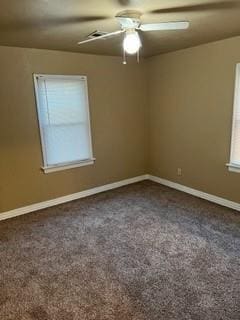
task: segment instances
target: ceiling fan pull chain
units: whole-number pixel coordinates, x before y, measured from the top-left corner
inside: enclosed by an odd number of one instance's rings
[[[137,52],[137,63],[140,63],[140,47]]]
[[[127,64],[126,57],[126,53],[124,49],[123,50],[123,64],[126,65]]]

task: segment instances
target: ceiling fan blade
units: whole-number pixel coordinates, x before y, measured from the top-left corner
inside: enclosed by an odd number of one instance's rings
[[[63,26],[70,25],[85,23],[93,21],[103,20],[109,18],[106,16],[71,16],[67,17],[44,17],[41,19],[16,20],[10,22],[6,21],[0,21],[0,30],[9,31],[19,31],[23,30],[42,29],[46,29],[54,27],[59,27]]]
[[[104,16],[73,16],[71,17],[61,17],[53,19],[49,19],[49,20],[45,22],[53,25],[56,24],[70,24],[79,23],[96,21],[103,20],[108,18],[110,17]]]
[[[138,28],[142,31],[151,31],[168,30],[176,30],[187,29],[189,26],[189,22],[185,21],[180,21],[182,22],[165,22],[149,24],[143,24]]]
[[[134,6],[139,4],[140,0],[116,0],[116,2],[122,6]]]
[[[120,0],[116,1],[121,5],[124,6],[129,5],[131,1],[129,0]]]
[[[220,1],[209,3],[202,3],[190,5],[176,7],[159,9],[151,11],[150,13],[156,14],[171,13],[192,12],[197,12],[213,10],[230,9],[240,5],[235,1],[227,0],[229,1]]]
[[[79,42],[78,41],[78,45],[84,44],[90,42],[95,41],[101,39],[103,39],[118,35],[126,31],[124,30],[117,30],[117,31],[105,34],[101,36],[94,38],[87,39]]]

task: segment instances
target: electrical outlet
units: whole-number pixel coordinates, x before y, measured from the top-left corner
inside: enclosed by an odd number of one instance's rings
[[[180,176],[182,175],[182,168],[177,168],[177,175]]]

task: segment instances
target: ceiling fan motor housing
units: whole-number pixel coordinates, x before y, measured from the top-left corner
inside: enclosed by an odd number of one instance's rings
[[[133,10],[126,10],[117,14],[116,17],[122,29],[137,29],[140,25],[141,23],[140,18],[142,14],[141,12]]]

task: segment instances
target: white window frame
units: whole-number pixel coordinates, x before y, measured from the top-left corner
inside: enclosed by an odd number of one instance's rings
[[[88,90],[87,77],[84,75],[63,75],[41,74],[33,74],[35,94],[38,118],[38,122],[40,134],[42,154],[43,166],[40,168],[45,172],[43,173],[48,173],[81,167],[82,166],[93,165],[96,159],[93,156],[92,140],[90,114],[89,107]],[[47,165],[46,151],[43,132],[40,120],[40,107],[38,91],[38,86],[37,79],[41,77],[52,79],[77,79],[84,80],[86,95],[87,111],[88,131],[88,135],[90,147],[90,158],[85,160],[69,162],[57,164],[51,166]]]
[[[234,97],[233,111],[232,122],[231,142],[230,153],[230,162],[226,164],[226,165],[231,172],[236,172],[240,173],[240,165],[233,162],[233,152],[234,134],[234,130],[236,113],[238,109],[239,107],[240,109],[240,89],[239,91],[240,85],[240,64],[239,62],[236,66],[235,86]]]

